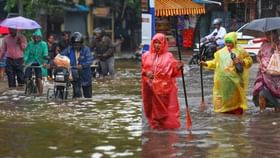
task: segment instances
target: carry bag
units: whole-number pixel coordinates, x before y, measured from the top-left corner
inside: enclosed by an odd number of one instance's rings
[[[275,50],[270,59],[269,63],[267,67],[267,71],[266,72],[271,75],[276,76],[280,75],[280,53],[278,49],[276,50]]]
[[[53,61],[54,61],[54,64],[58,67],[62,67],[68,69],[70,68],[70,59],[66,56],[64,56],[59,54],[57,55],[56,56]]]

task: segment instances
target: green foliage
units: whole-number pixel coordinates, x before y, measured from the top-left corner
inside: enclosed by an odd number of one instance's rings
[[[11,10],[16,7],[17,4],[17,0],[7,0],[6,4],[4,8],[4,10],[9,12]]]
[[[134,9],[138,9],[137,10],[139,9],[140,12],[140,0],[129,0],[127,1],[128,5],[129,6]]]
[[[140,17],[141,13],[141,6],[140,2],[141,4],[140,0],[128,0],[128,6],[134,9],[136,14],[136,17]]]
[[[53,8],[53,4],[57,1],[53,0],[22,0],[23,4],[23,11],[24,9],[23,15],[30,18],[36,18],[36,17],[40,12],[40,10],[44,10],[50,13]],[[17,6],[17,0],[7,0],[5,7],[5,10],[9,12],[10,11],[14,8],[18,7]]]

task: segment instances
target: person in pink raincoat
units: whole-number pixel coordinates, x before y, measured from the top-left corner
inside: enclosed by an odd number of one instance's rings
[[[272,55],[277,49],[280,50],[280,42],[279,37],[277,31],[269,31],[271,32],[266,32],[266,41],[262,45],[257,57],[257,58],[259,62],[259,70],[256,79],[253,91],[253,100],[255,104],[255,105],[260,107],[260,111],[262,111],[267,107],[274,108],[276,112],[280,112],[280,76],[273,76],[266,72],[267,67],[269,63],[270,59]]]
[[[165,35],[161,33],[157,33],[152,39],[150,46],[150,50],[143,54],[142,61],[142,96],[144,107],[144,112],[149,124],[152,129],[164,130],[165,129],[175,129],[180,127],[179,116],[179,106],[177,93],[178,89],[176,85],[176,77],[179,77],[181,74],[181,70],[183,67],[183,63],[177,60],[173,57],[172,53],[168,52],[168,43]]]

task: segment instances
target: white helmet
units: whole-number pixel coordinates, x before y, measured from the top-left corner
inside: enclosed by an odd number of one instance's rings
[[[217,18],[213,20],[212,24],[215,25],[221,25],[222,23],[222,19],[221,18]]]

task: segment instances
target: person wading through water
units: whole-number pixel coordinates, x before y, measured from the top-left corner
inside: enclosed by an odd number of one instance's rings
[[[248,84],[249,71],[248,71],[252,64],[252,59],[248,53],[242,48],[237,45],[237,33],[233,32],[226,34],[224,39],[226,44],[227,45],[215,53],[213,60],[204,62],[203,60],[201,63],[205,68],[214,69],[215,73],[214,76],[213,99],[214,111],[217,112],[232,114],[237,114],[241,115],[246,108],[247,110],[247,102],[246,95]]]
[[[167,129],[176,129],[180,127],[179,111],[178,94],[177,95],[178,89],[176,85],[176,77],[180,77],[182,68],[184,64],[174,58],[172,53],[168,52],[168,43],[165,35],[161,33],[157,33],[152,39],[150,46],[151,46],[149,51],[143,54],[142,61],[142,95],[144,107],[144,112],[149,124],[152,129],[156,129],[160,130]]]

